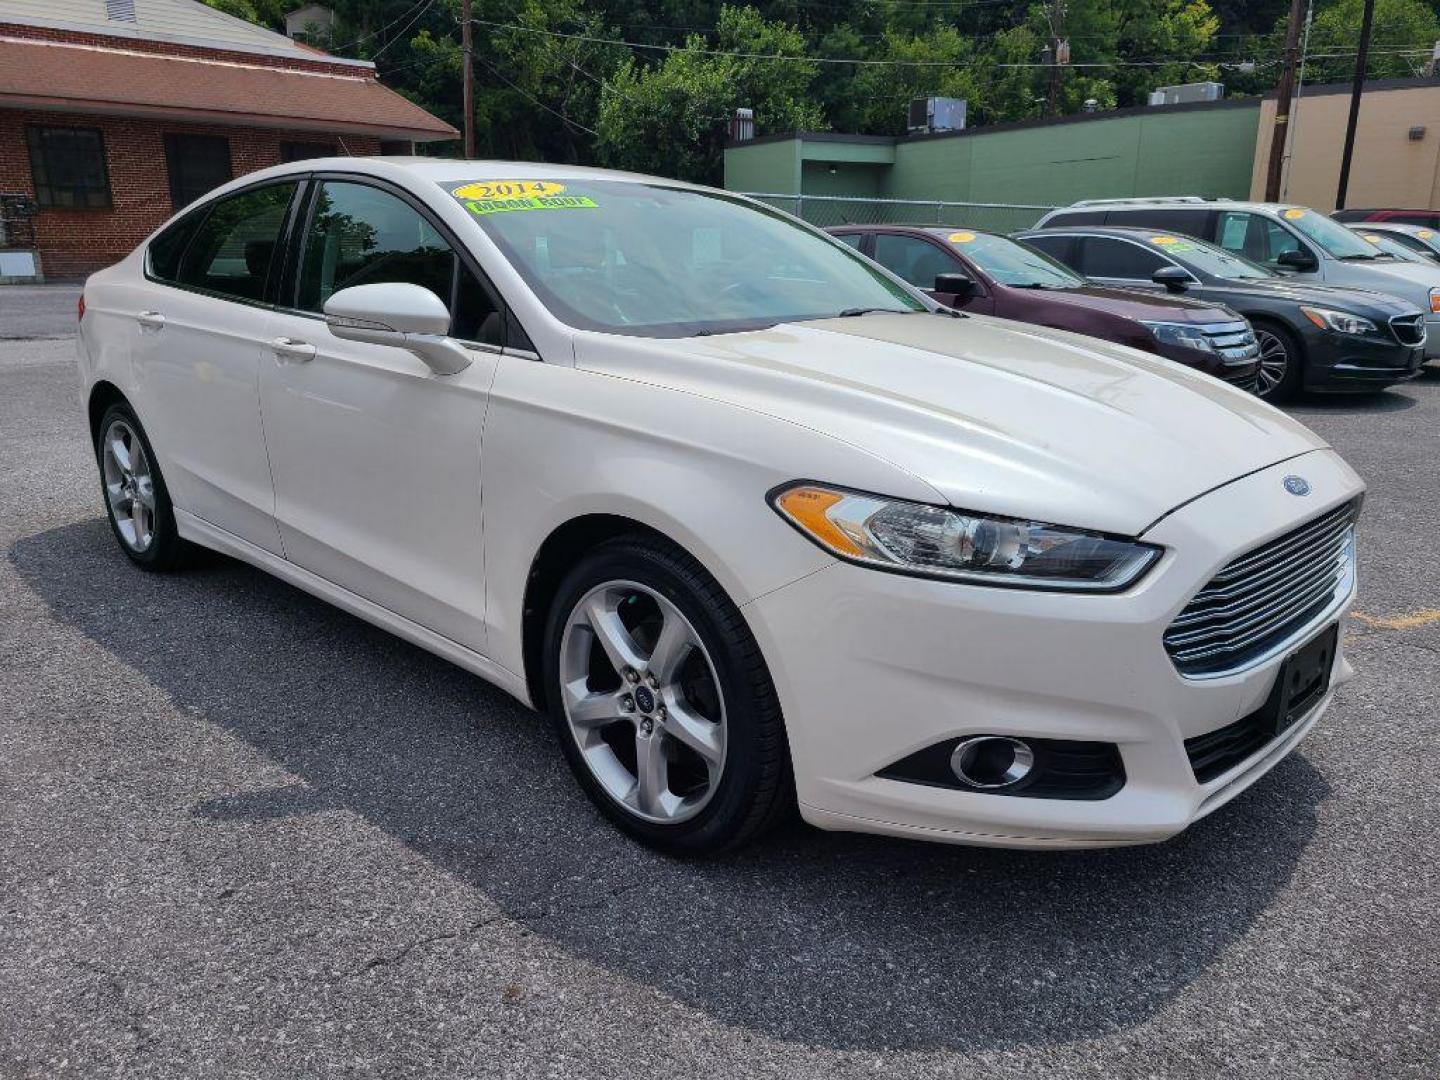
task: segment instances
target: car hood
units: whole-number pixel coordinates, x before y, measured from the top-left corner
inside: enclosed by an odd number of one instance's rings
[[[576,342],[577,366],[674,388],[791,422],[861,449],[926,482],[945,503],[962,508],[1135,536],[1179,504],[1246,474],[1324,446],[1321,439],[1286,415],[1234,387],[1160,358],[1076,334],[977,316],[961,319],[924,314],[881,314],[781,325],[762,331],[673,340],[580,334]],[[846,485],[845,475],[811,478]]]
[[[1290,281],[1282,278],[1254,280],[1227,279],[1215,281],[1213,287],[1224,292],[1227,303],[1233,298],[1252,297],[1263,300],[1282,300],[1362,314],[1379,314],[1386,318],[1404,314],[1416,314],[1418,310],[1414,304],[1386,294],[1362,288],[1313,284]]]
[[[1388,263],[1353,261],[1340,261],[1340,265],[1348,270],[1358,267],[1366,278],[1362,285],[1357,274],[1354,284],[1405,298],[1424,297],[1431,288],[1440,287],[1440,265],[1397,261]],[[1428,301],[1423,305],[1428,310]]]
[[[1051,302],[1104,312],[1129,319],[1203,324],[1234,320],[1236,316],[1217,303],[1208,300],[1098,286],[1086,286],[1077,288],[1034,290],[1029,292]]]

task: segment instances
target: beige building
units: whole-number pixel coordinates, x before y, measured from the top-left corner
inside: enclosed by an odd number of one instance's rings
[[[1367,83],[1362,100],[1346,201],[1352,208],[1440,208],[1440,80],[1378,80]],[[1328,211],[1334,209],[1350,99],[1350,83],[1307,86],[1291,109],[1289,151],[1282,181],[1281,200]],[[1271,95],[1262,101],[1251,184],[1251,199],[1263,199],[1276,102]]]

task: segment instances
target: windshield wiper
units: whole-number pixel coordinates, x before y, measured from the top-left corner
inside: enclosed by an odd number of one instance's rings
[[[885,313],[910,314],[914,312],[902,309],[895,309],[880,307],[855,307],[841,310],[835,317],[845,318],[861,316],[872,313]]]
[[[1381,256],[1361,253],[1338,256],[1343,261],[1374,261]]]

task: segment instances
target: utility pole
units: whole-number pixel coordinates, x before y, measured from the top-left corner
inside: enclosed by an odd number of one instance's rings
[[[1065,0],[1052,0],[1048,13],[1049,27],[1051,34],[1049,44],[1049,83],[1047,95],[1046,116],[1056,116],[1059,110],[1059,100],[1062,72],[1062,38],[1065,14]],[[1064,58],[1064,62],[1068,63],[1068,53]],[[1063,47],[1068,51],[1068,43]]]
[[[1364,82],[1366,74],[1374,11],[1375,0],[1365,0],[1345,139],[1341,162],[1336,199],[1336,209],[1344,209],[1346,202],[1348,185]]]
[[[1306,0],[1291,0],[1287,26],[1284,60],[1278,89],[1264,200],[1268,202],[1279,201],[1287,130],[1294,87],[1302,20]]]
[[[473,41],[472,0],[462,0],[462,44],[463,62],[462,89],[464,120],[464,156],[467,160],[475,158],[474,106],[473,97]]]

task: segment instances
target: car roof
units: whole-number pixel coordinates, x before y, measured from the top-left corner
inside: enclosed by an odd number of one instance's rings
[[[1004,232],[992,229],[986,229],[968,225],[914,224],[909,223],[846,223],[824,227],[826,231],[837,232],[843,230],[855,231],[868,230],[881,230],[918,233],[941,236],[959,231],[994,236],[1008,236]]]
[[[1013,235],[1024,238],[1032,236],[1037,237],[1070,233],[1083,233],[1127,239],[1141,240],[1156,235],[1173,235],[1184,236],[1211,247],[1210,242],[1176,230],[1139,226],[1121,226],[1076,224],[1072,225],[1063,223],[1052,227],[1019,230]]]
[[[1271,212],[1299,205],[1293,203],[1240,200],[1223,197],[1175,196],[1125,198],[1081,200],[1056,210],[1090,209],[1095,210],[1135,210],[1156,208],[1177,209],[1208,209],[1213,208],[1242,209],[1263,212]]]

